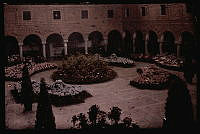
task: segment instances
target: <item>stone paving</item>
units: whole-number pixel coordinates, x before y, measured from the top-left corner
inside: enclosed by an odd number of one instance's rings
[[[138,89],[129,85],[129,81],[137,76],[136,68],[147,65],[149,63],[136,62],[136,66],[131,68],[111,67],[116,71],[118,75],[116,78],[110,81],[102,83],[82,85],[87,88],[87,91],[91,93],[94,97],[87,98],[84,103],[73,105],[61,107],[57,107],[53,106],[53,111],[55,116],[56,126],[57,129],[64,129],[72,127],[71,119],[73,115],[80,113],[87,113],[90,106],[94,104],[100,105],[100,109],[105,111],[109,111],[112,106],[117,106],[122,109],[121,120],[126,116],[130,117],[142,128],[158,128],[162,127],[162,120],[164,115],[165,109],[164,109],[166,101],[167,95],[167,89],[159,90],[142,89]],[[6,113],[6,127],[10,129],[18,129],[33,128],[35,123],[35,119],[37,106],[37,102],[33,104],[33,111],[28,113],[23,114],[23,105],[15,103],[10,93],[10,89],[9,84],[14,83],[6,81],[5,84],[6,89],[5,93]],[[45,78],[47,83],[53,82],[51,81],[50,76],[54,70],[50,70],[33,75],[30,79],[39,81],[41,77]],[[192,99],[194,110],[195,112],[196,98],[196,84],[190,85],[188,83],[188,88],[189,88]],[[169,71],[176,74],[183,78],[183,72]]]

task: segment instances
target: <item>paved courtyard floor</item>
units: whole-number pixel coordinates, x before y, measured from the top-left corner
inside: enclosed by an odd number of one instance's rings
[[[130,80],[137,76],[136,69],[138,67],[148,65],[148,63],[136,62],[136,66],[129,68],[111,67],[116,71],[118,75],[115,79],[103,83],[95,84],[81,85],[87,88],[87,91],[94,97],[87,98],[84,103],[61,107],[57,107],[53,106],[53,112],[55,117],[56,127],[58,129],[63,129],[70,128],[72,125],[71,120],[72,116],[81,113],[87,113],[90,106],[94,104],[100,105],[100,109],[105,111],[109,111],[112,106],[117,106],[122,109],[121,120],[126,116],[130,117],[142,128],[158,128],[162,127],[163,120],[165,110],[165,106],[167,95],[167,89],[160,90],[140,89],[134,87],[129,84]],[[34,128],[35,120],[36,115],[37,103],[34,103],[32,112],[23,113],[23,105],[19,104],[16,104],[10,92],[11,88],[9,86],[12,82],[6,81],[5,84],[6,89],[5,92],[5,101],[6,105],[5,109],[6,127],[9,129],[17,129]],[[45,78],[47,83],[53,82],[50,77],[54,70],[50,70],[33,75],[30,79],[39,81],[41,77]],[[195,112],[196,104],[196,79],[194,79],[194,84],[187,84],[189,90],[192,98],[193,107]],[[169,71],[176,74],[183,78],[183,73],[175,71]]]

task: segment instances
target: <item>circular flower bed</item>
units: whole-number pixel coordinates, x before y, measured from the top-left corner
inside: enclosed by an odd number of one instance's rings
[[[81,103],[85,101],[83,100],[87,98],[93,96],[87,92],[84,87],[78,85],[74,85],[66,84],[61,80],[57,80],[51,84],[47,84],[48,92],[51,99],[51,103],[56,106],[60,106],[73,104],[76,103]],[[40,83],[36,81],[32,80],[32,83],[34,95],[34,101],[35,103],[38,99],[40,91]],[[16,89],[15,90],[11,90],[14,97],[16,101],[20,103],[21,89],[21,81],[15,85],[16,87]]]
[[[66,83],[75,84],[84,84],[97,83],[107,81],[113,79],[117,74],[112,69],[108,67],[106,63],[100,60],[96,56],[86,55],[88,56],[82,55],[75,55],[77,56],[72,56],[67,58],[66,64],[65,64],[52,74],[52,76],[51,76],[53,80],[57,80],[61,79],[62,80]]]
[[[177,59],[177,57],[173,55],[166,55],[162,56],[155,56],[153,59],[155,64],[161,67],[172,70],[178,71],[182,71],[183,67],[183,60],[181,60]]]
[[[139,76],[135,78],[131,81],[130,80],[130,85],[132,85],[138,88],[143,89],[162,89],[167,85],[168,79],[170,75],[170,73],[161,69],[157,67],[154,66],[156,65],[151,65],[138,69],[137,70]]]
[[[17,81],[22,79],[22,69],[24,65],[25,64],[18,64],[10,67],[6,67],[5,70],[5,78],[6,80]],[[32,75],[39,72],[51,69],[57,68],[57,64],[53,63],[48,63],[46,62],[37,64],[33,62],[32,61],[28,67],[29,73],[31,75]]]
[[[104,58],[102,58],[100,59],[106,62],[110,65],[124,67],[131,67],[135,65],[134,61],[130,59],[121,57],[117,57],[117,55],[116,54],[112,54],[110,57]]]

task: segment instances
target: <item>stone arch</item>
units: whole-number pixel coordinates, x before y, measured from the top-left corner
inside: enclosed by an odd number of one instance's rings
[[[193,51],[194,53],[195,45],[195,41],[194,37],[192,33],[187,31],[185,31],[181,33],[181,45],[180,56],[185,57],[193,56],[192,55]]]
[[[130,57],[133,52],[133,37],[131,32],[127,30],[124,30],[123,40],[122,51],[122,55],[125,57]]]
[[[108,35],[108,39],[107,54],[109,55],[113,53],[116,53],[117,55],[121,55],[121,50],[122,52],[121,48],[122,44],[122,37],[121,33],[117,30],[113,30],[109,32]]]
[[[18,42],[16,38],[16,37],[8,35],[6,36],[5,36],[3,45],[4,43],[5,46],[6,56],[10,56],[15,54],[19,55],[19,47]]]
[[[24,40],[23,41],[23,56],[31,56],[33,57],[38,56],[42,56],[42,43],[41,39],[38,35],[34,34],[29,34],[31,35],[26,36]]]
[[[51,34],[47,37],[46,42],[46,53],[47,57],[61,56],[63,54],[64,48],[64,40],[63,38],[60,34],[54,33],[52,34]]]
[[[103,35],[101,32],[97,31],[95,31],[91,32],[88,36],[88,40],[91,41],[91,51],[90,52],[94,54],[94,53],[98,53],[103,54],[105,53],[104,48],[103,44],[102,46],[102,41],[104,40]]]
[[[134,33],[136,34],[135,41],[135,53],[138,54],[144,54],[145,52],[145,46],[143,33],[140,31],[138,30]]]
[[[69,51],[69,55],[74,54],[77,52],[82,53],[84,53],[84,42],[85,42],[82,34],[78,32],[74,32],[70,34],[68,38],[68,45]]]
[[[155,55],[159,53],[159,48],[158,37],[155,31],[150,30],[148,33],[149,37],[148,38],[148,43],[147,47],[148,49],[148,53],[151,55]]]
[[[163,41],[162,52],[165,53],[172,54],[176,54],[177,52],[176,53],[177,49],[177,46],[175,44],[175,37],[173,33],[169,31],[165,31],[163,34],[163,38],[162,36],[163,39],[160,39]]]

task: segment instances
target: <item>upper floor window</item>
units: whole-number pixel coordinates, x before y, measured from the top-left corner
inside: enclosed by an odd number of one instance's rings
[[[31,20],[31,12],[29,11],[23,11],[23,20]]]
[[[166,5],[160,5],[161,13],[161,15],[166,15]]]
[[[107,15],[108,18],[113,18],[114,15],[113,10],[108,10],[107,13],[108,17]]]
[[[88,10],[82,10],[81,13],[81,18],[83,19],[87,19],[88,17]]]
[[[141,12],[142,16],[146,16],[146,8],[145,7],[141,7]]]
[[[129,17],[130,16],[130,12],[129,8],[126,8],[125,11],[125,17]]]
[[[61,19],[60,11],[53,11],[53,19]]]

